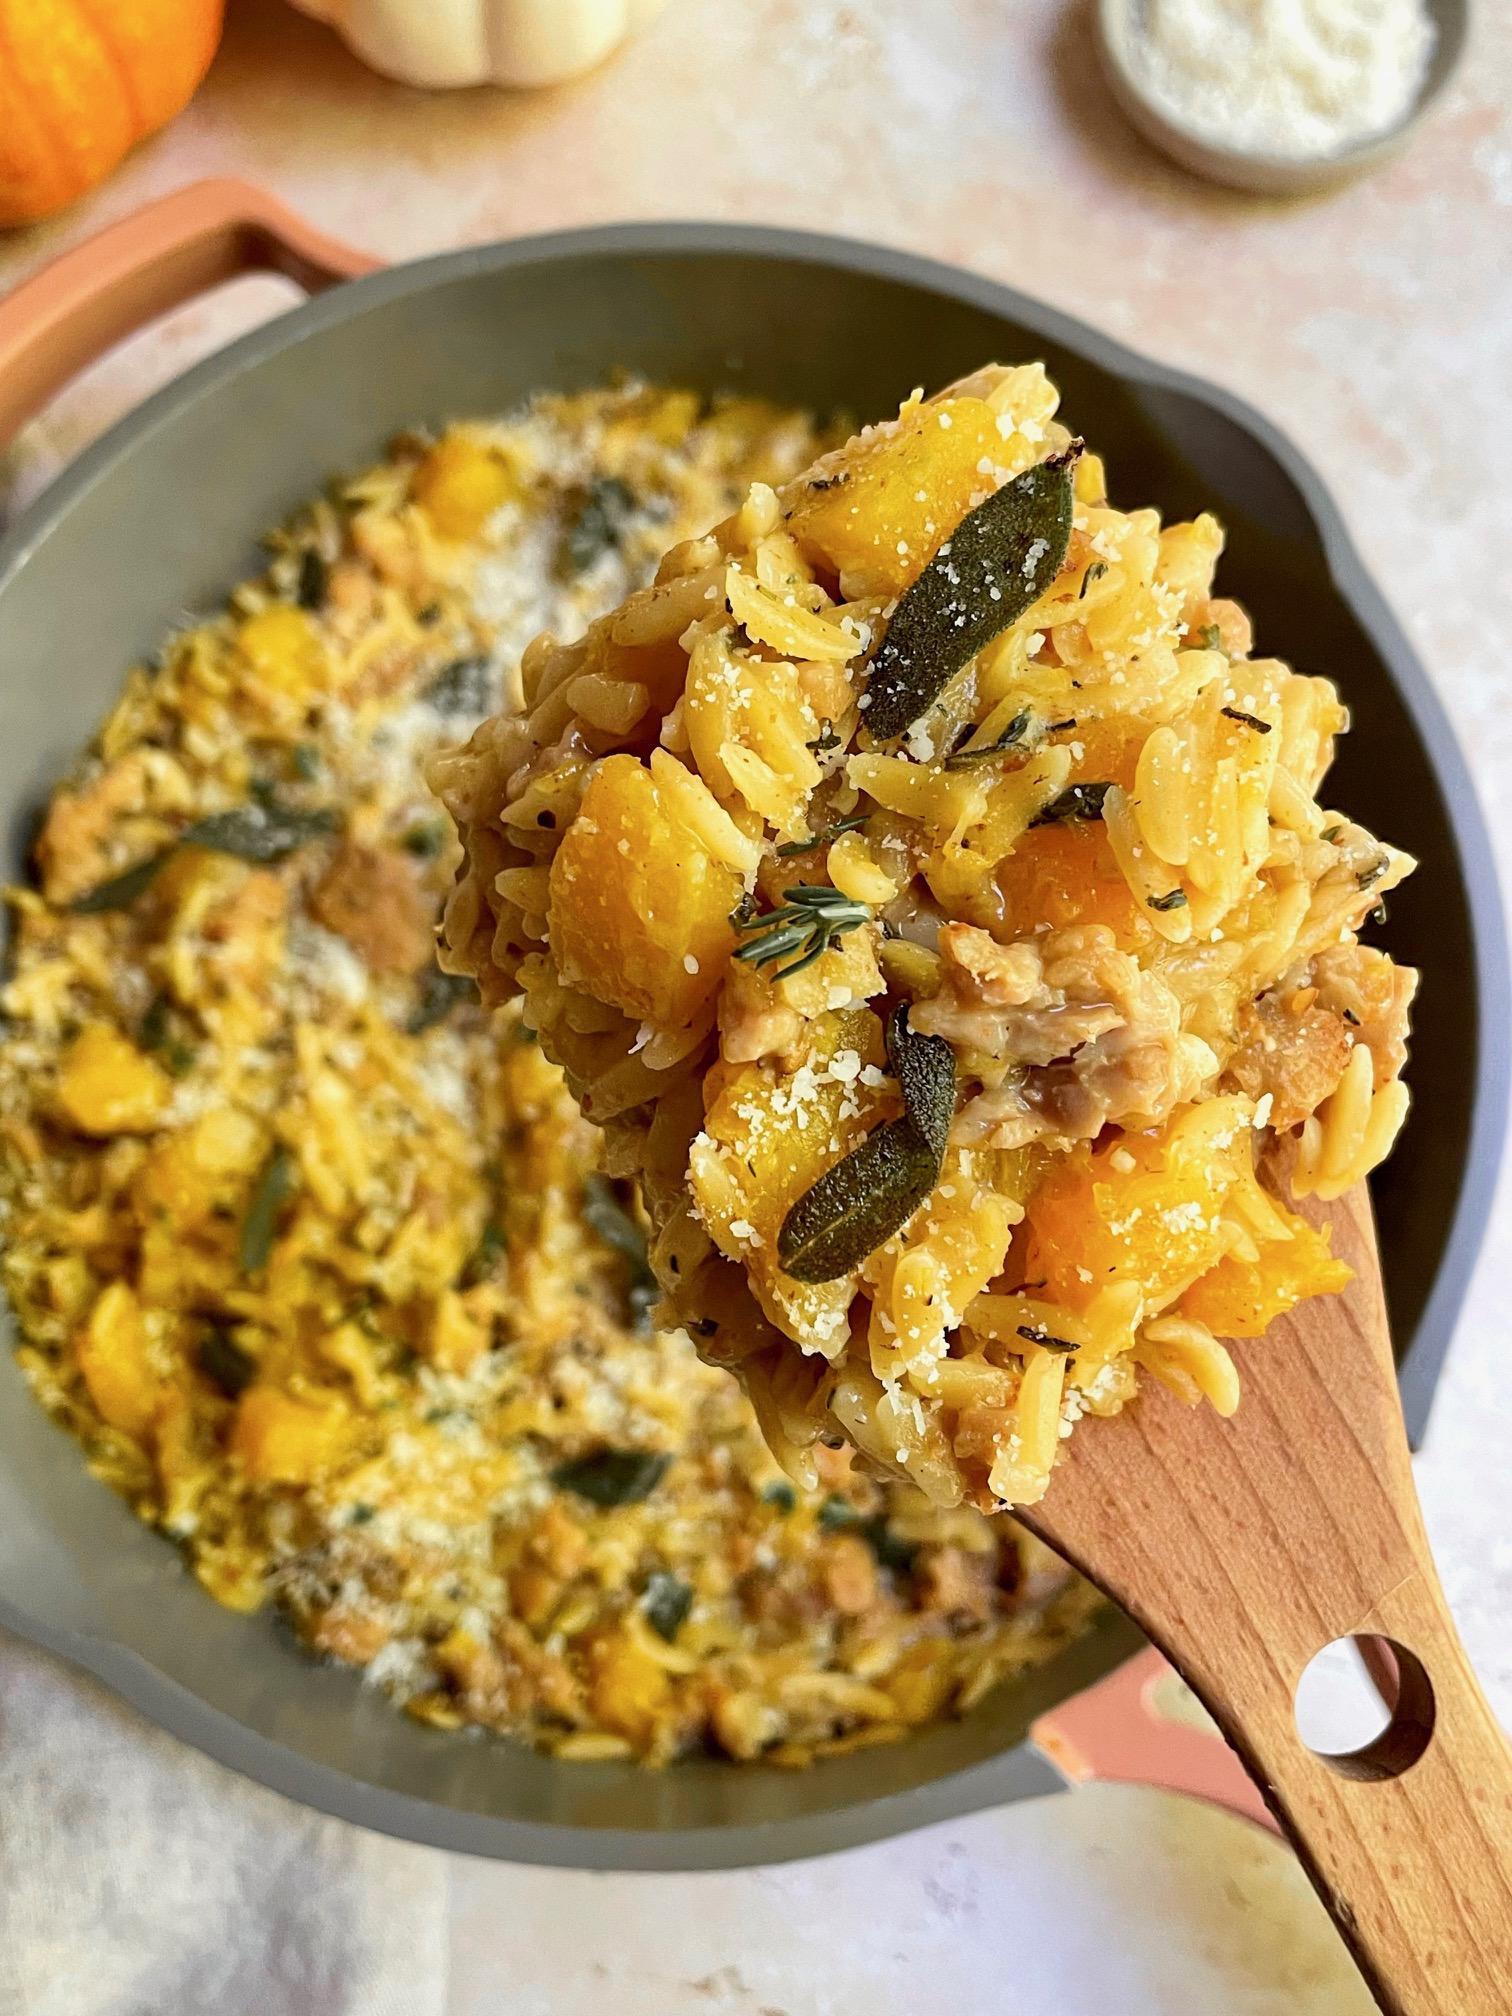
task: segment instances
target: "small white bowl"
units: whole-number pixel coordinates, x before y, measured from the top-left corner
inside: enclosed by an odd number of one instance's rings
[[[1203,138],[1182,122],[1173,107],[1153,94],[1142,79],[1132,49],[1132,19],[1142,0],[1096,0],[1097,43],[1110,89],[1135,128],[1150,142],[1189,171],[1235,188],[1278,197],[1323,191],[1383,163],[1401,149],[1447,83],[1462,54],[1467,35],[1469,0],[1427,0],[1435,26],[1435,42],[1429,66],[1410,108],[1390,129],[1325,156],[1282,157],[1223,147]]]

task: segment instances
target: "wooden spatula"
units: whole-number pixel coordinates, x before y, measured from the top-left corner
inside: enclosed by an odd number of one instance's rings
[[[1362,1188],[1328,1209],[1336,1247],[1358,1276],[1344,1295],[1307,1302],[1260,1340],[1236,1346],[1244,1397],[1233,1419],[1183,1408],[1149,1380],[1137,1403],[1112,1420],[1087,1420],[1072,1437],[1043,1502],[1019,1516],[1134,1617],[1199,1694],[1261,1789],[1383,2008],[1394,2016],[1507,2016],[1512,2009],[1512,1747],[1492,1716],[1460,1644],[1427,1545],[1399,1406],[1369,1200]],[[1367,1637],[1367,1660],[1395,1700],[1389,1727],[1348,1759],[1324,1759],[1303,1744],[1293,1716],[1298,1677],[1321,1647],[1347,1635]]]

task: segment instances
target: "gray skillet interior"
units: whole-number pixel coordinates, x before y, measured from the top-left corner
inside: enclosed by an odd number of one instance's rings
[[[1409,1423],[1419,1431],[1489,1206],[1507,1099],[1507,989],[1503,926],[1484,828],[1444,715],[1316,479],[1293,449],[1236,400],[1136,357],[1097,333],[993,284],[911,257],[831,239],[733,226],[619,226],[472,250],[375,275],[308,304],[199,367],[126,420],[67,472],[0,546],[0,778],[13,874],[49,787],[93,731],[133,657],[149,652],[177,611],[209,609],[259,561],[258,534],[339,470],[363,463],[402,425],[501,410],[539,387],[581,387],[624,365],[660,381],[743,391],[869,418],[990,358],[1042,357],[1064,390],[1063,415],[1107,457],[1115,496],[1180,517],[1211,506],[1231,528],[1221,585],[1252,608],[1264,649],[1339,679],[1356,723],[1337,770],[1336,801],[1422,858],[1381,936],[1397,957],[1426,968],[1413,1059],[1414,1119],[1376,1194]],[[265,1783],[353,1820],[451,1849],[578,1866],[713,1867],[819,1853],[1060,1783],[1024,1738],[1033,1715],[1106,1671],[1140,1641],[1116,1615],[1035,1676],[999,1690],[963,1722],[799,1773],[698,1763],[657,1775],[618,1765],[559,1765],[507,1744],[420,1729],[337,1670],[311,1662],[273,1619],[224,1613],[185,1575],[175,1554],[84,1472],[73,1445],[36,1409],[8,1352],[0,1366],[0,1620],[88,1667],[167,1728]]]

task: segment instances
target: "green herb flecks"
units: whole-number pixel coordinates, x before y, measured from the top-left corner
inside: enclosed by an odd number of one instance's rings
[[[1391,865],[1389,856],[1382,854],[1356,874],[1357,885],[1362,892],[1370,890],[1389,870]]]
[[[279,861],[300,848],[337,830],[339,819],[330,808],[303,809],[282,807],[267,797],[193,823],[178,836],[179,846],[198,846],[252,863],[265,865]]]
[[[1094,820],[1102,818],[1105,797],[1112,786],[1107,782],[1090,782],[1072,785],[1062,792],[1030,820],[1031,826],[1040,826],[1072,820]]]
[[[610,1179],[596,1173],[589,1175],[584,1184],[582,1218],[599,1239],[625,1261],[628,1272],[628,1296],[633,1324],[638,1328],[648,1327],[650,1310],[659,1297],[659,1285],[649,1262],[647,1233],[616,1194]]]
[[[561,1464],[551,1473],[554,1484],[606,1509],[645,1501],[661,1480],[673,1460],[669,1453],[619,1449],[607,1446]]]
[[[318,611],[325,605],[328,583],[328,570],[324,558],[315,547],[306,547],[301,555],[298,574],[296,598],[300,607],[313,612]]]
[[[667,1643],[673,1643],[693,1604],[694,1592],[688,1584],[671,1572],[659,1570],[648,1575],[642,1599],[642,1609],[651,1628]]]
[[[1222,651],[1222,633],[1219,625],[1214,622],[1199,627],[1198,636],[1201,648],[1211,651]]]
[[[492,1275],[506,1249],[506,1241],[503,1229],[497,1219],[490,1219],[484,1226],[477,1245],[461,1271],[460,1284],[463,1288],[471,1288]]]
[[[864,827],[870,815],[863,814],[836,823],[802,840],[781,845],[776,850],[778,857],[792,857],[812,852],[831,843],[846,833]]]
[[[223,1328],[212,1325],[201,1338],[194,1354],[198,1368],[227,1398],[236,1399],[255,1379],[259,1370],[258,1361]]]
[[[295,744],[291,752],[291,761],[296,777],[303,781],[312,781],[319,776],[321,768],[321,756],[316,744],[308,742]]]
[[[448,826],[444,820],[436,819],[416,823],[405,831],[401,838],[401,844],[406,851],[418,859],[431,860],[438,858],[445,849],[448,836]]]
[[[943,1038],[917,1036],[909,1030],[906,1005],[895,1010],[887,1029],[888,1057],[905,1102],[905,1116],[880,1125],[798,1199],[785,1218],[778,1239],[779,1263],[792,1278],[812,1285],[848,1273],[902,1227],[925,1202],[937,1183],[955,1105],[955,1055]]]
[[[492,711],[496,697],[496,683],[488,655],[475,654],[456,659],[446,666],[427,687],[422,696],[424,702],[436,712],[445,716],[460,715],[483,715]]]
[[[946,771],[960,771],[991,761],[1021,745],[1033,719],[1030,709],[1023,709],[1013,717],[999,737],[989,745],[959,749],[945,758],[944,767]]]
[[[873,920],[872,906],[848,898],[832,887],[800,885],[784,890],[785,906],[769,913],[753,914],[742,904],[730,917],[737,930],[759,933],[736,950],[735,957],[763,968],[796,953],[800,955],[773,976],[776,981],[791,977],[815,962],[845,934]]]
[[[1073,501],[1071,469],[1081,449],[1079,445],[1024,472],[965,515],[943,547],[901,599],[871,669],[865,725],[879,743],[900,734],[919,719],[966,663],[1033,605],[1054,581],[1065,559],[1071,529]]]
[[[72,914],[89,915],[128,910],[143,895],[172,850],[170,849],[145,860],[100,884],[73,900],[67,907]]]
[[[157,1057],[173,1077],[181,1077],[192,1067],[196,1054],[196,1049],[179,1034],[179,1019],[168,996],[158,994],[150,1003],[139,1030],[139,1040],[142,1048]]]
[[[1029,1342],[1048,1351],[1068,1354],[1076,1352],[1080,1347],[1076,1342],[1058,1337],[1036,1326],[1019,1325],[1016,1333]]]
[[[1220,709],[1222,715],[1251,730],[1263,735],[1267,735],[1272,732],[1272,724],[1246,711],[1230,706],[1225,706]]]
[[[1095,560],[1089,564],[1085,571],[1081,587],[1079,591],[1078,600],[1085,598],[1088,588],[1108,572],[1108,563],[1102,560]]]
[[[905,1575],[911,1572],[917,1555],[917,1547],[892,1532],[885,1514],[865,1516],[839,1494],[830,1494],[820,1507],[816,1523],[826,1532],[853,1532],[868,1543],[879,1564],[896,1575]]]
[[[1159,896],[1151,896],[1146,899],[1147,906],[1158,912],[1170,912],[1188,907],[1188,897],[1182,889],[1177,888]]]
[[[794,1486],[787,1479],[778,1479],[768,1483],[762,1490],[760,1495],[763,1502],[774,1507],[782,1518],[790,1515],[797,1506],[797,1494]]]
[[[808,749],[821,758],[825,755],[842,746],[842,740],[829,720],[824,720],[821,724],[821,731],[819,736],[805,745]]]
[[[596,477],[578,496],[565,523],[558,555],[559,570],[578,575],[592,566],[605,552],[618,547],[637,504],[635,493],[618,477]]]
[[[279,1218],[296,1185],[296,1166],[294,1158],[285,1144],[279,1142],[274,1145],[255,1183],[240,1233],[239,1254],[241,1273],[248,1278],[261,1274],[268,1262],[277,1236]]]
[[[444,973],[434,965],[422,972],[417,985],[416,1000],[405,1026],[408,1035],[418,1035],[445,1020],[462,1002],[478,1000],[476,984],[469,976]]]

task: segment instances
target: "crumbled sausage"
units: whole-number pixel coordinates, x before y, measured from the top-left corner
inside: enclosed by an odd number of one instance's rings
[[[311,898],[311,910],[319,922],[348,941],[374,974],[409,974],[428,962],[434,954],[433,908],[422,888],[413,862],[396,850],[345,841]]]

